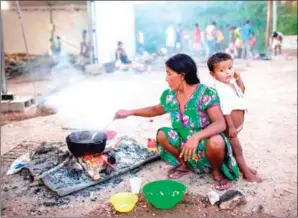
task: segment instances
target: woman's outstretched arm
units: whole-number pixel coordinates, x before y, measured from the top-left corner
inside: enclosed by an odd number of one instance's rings
[[[134,116],[149,117],[153,117],[163,115],[166,113],[161,104],[158,104],[158,105],[142,108],[140,109],[132,110],[132,115]]]
[[[116,112],[114,120],[115,119],[123,119],[129,116],[133,116],[148,117],[153,117],[163,115],[166,113],[161,104],[159,104],[157,105],[148,107],[132,110],[118,110],[120,111]]]

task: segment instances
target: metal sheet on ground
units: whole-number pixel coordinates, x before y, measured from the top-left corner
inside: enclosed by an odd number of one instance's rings
[[[51,190],[55,192],[60,196],[64,196],[72,193],[86,188],[106,181],[110,179],[124,174],[128,172],[144,166],[146,164],[156,160],[160,157],[158,154],[150,151],[132,139],[127,139],[122,141],[120,145],[112,151],[116,158],[115,168],[116,170],[107,175],[105,174],[101,174],[101,178],[95,182],[83,172],[79,176],[75,176],[69,173],[67,166],[64,166],[53,173],[46,176],[43,179],[44,184]]]

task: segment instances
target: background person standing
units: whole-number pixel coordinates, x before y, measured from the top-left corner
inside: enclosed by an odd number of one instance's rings
[[[144,33],[141,31],[139,31],[138,34],[138,51],[140,55],[142,55],[145,49],[144,42]]]
[[[175,46],[176,52],[181,52],[182,50],[182,48],[183,44],[182,46],[183,36],[183,31],[181,25],[182,24],[179,24],[176,32],[176,39]]]
[[[199,56],[200,53],[201,45],[201,30],[197,22],[194,26],[195,26],[194,31],[194,43],[193,47],[195,51],[196,54],[197,52]]]
[[[241,34],[243,46],[242,55],[241,54],[242,59],[247,59],[247,57],[250,57],[250,47],[249,43],[251,34],[252,33],[252,29],[250,20],[247,20],[245,25],[241,28]]]
[[[166,43],[167,53],[168,55],[172,55],[174,52],[176,39],[176,35],[175,30],[171,24],[166,30]]]
[[[213,22],[206,27],[206,32],[205,30],[207,45],[208,49],[207,54],[208,58],[212,56],[215,52],[216,40],[216,22],[213,21]]]

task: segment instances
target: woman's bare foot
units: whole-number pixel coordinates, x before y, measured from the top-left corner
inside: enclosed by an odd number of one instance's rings
[[[254,175],[257,175],[257,170],[256,170],[252,168],[248,167],[249,171]]]
[[[243,178],[248,181],[251,182],[255,182],[260,183],[262,182],[262,178],[258,177],[257,175],[252,173],[250,169],[249,172],[249,173],[243,175]]]
[[[172,168],[168,171],[168,175],[172,173],[172,171],[173,171],[177,168],[181,166],[181,165],[182,164],[178,165]]]
[[[225,178],[219,171],[220,170],[214,170],[212,173],[213,178],[215,181],[215,189],[220,191],[227,190],[232,186],[228,179]]]
[[[186,166],[180,165],[176,167],[175,167],[170,170],[169,170],[168,174],[168,178],[171,179],[176,179],[180,178],[185,175],[192,173],[192,171],[185,167]]]

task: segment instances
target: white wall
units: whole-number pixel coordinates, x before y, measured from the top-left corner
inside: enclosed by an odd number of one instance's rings
[[[95,4],[96,19],[97,41],[97,47],[99,51],[98,58],[99,62],[103,63],[115,60],[115,52],[117,45],[118,40],[124,42],[124,47],[127,52],[129,56],[134,56],[136,47],[135,42],[135,23],[134,8],[132,3],[128,1],[96,1]]]
[[[283,43],[282,45],[283,49],[288,49],[292,50],[293,49],[297,49],[297,35],[286,35],[288,36],[284,36]]]
[[[53,11],[53,20],[56,26],[56,33],[62,38],[62,47],[63,51],[73,53],[78,53],[81,39],[81,34],[83,29],[87,29],[88,25],[87,11],[76,11],[70,10],[68,11]],[[49,48],[50,26],[50,18],[49,11],[23,11],[23,20],[27,41],[29,53],[38,54],[46,52]],[[13,11],[2,11],[3,21],[4,48],[6,53],[16,53],[25,52],[24,42],[22,36],[20,20],[18,18],[17,12]],[[68,43],[63,42],[66,39]]]

